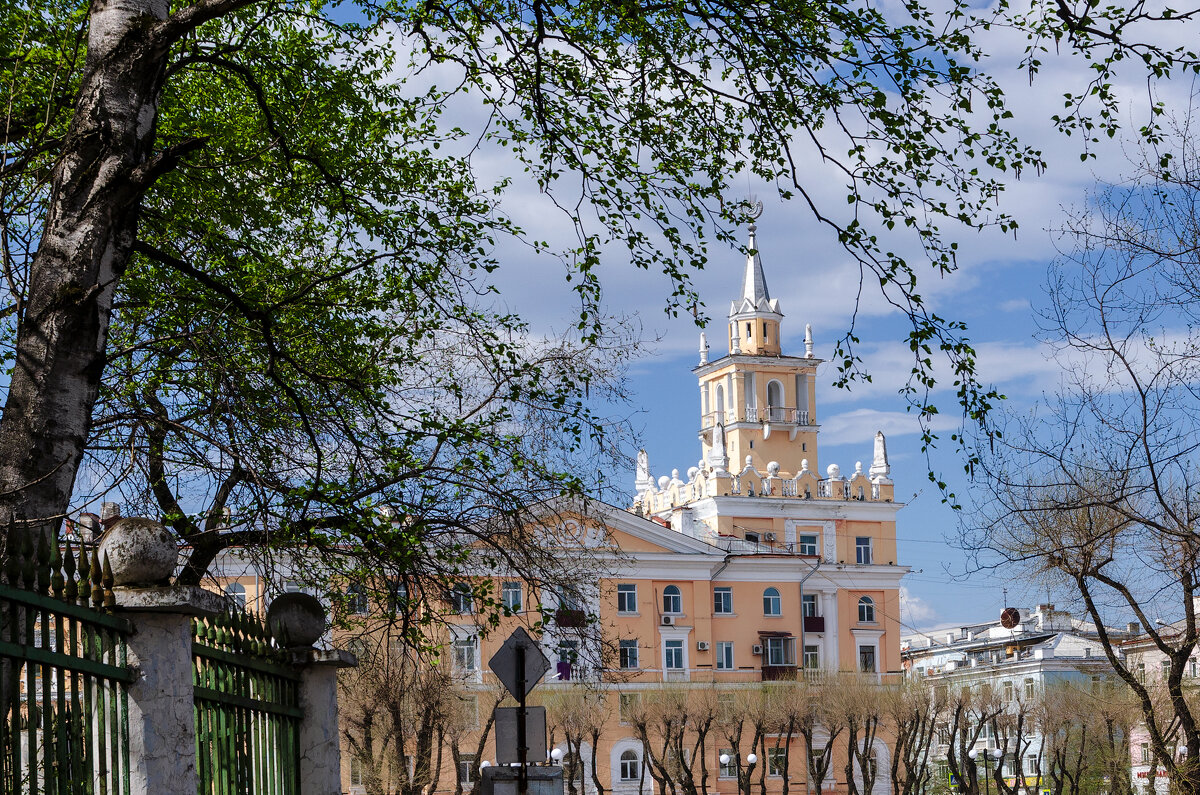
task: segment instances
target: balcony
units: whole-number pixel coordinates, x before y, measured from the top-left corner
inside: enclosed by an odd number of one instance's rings
[[[821,633],[825,631],[825,624],[823,616],[805,616],[803,619],[803,630],[807,633]]]

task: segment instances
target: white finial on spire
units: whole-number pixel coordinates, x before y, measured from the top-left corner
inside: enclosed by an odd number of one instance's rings
[[[637,455],[635,486],[636,491],[639,496],[649,489],[653,488],[654,481],[650,474],[648,459],[648,455],[645,449],[640,449]]]
[[[713,443],[708,456],[708,462],[716,474],[725,474],[729,461],[726,451],[726,436],[723,422],[718,422],[714,430]]]
[[[805,358],[814,358],[813,348],[814,349],[811,324],[806,324],[805,329],[805,337],[804,341],[805,347]]]
[[[700,344],[699,348],[700,360],[699,364],[703,365],[708,363],[709,344],[705,332],[700,332]]]
[[[888,459],[885,436],[882,431],[877,431],[874,441],[874,451],[873,462],[869,471],[870,478],[874,482],[887,482],[890,475],[890,465]]]
[[[731,355],[737,355],[741,353],[740,346],[740,340],[738,330],[738,325],[736,321],[731,323],[732,333],[730,351]]]

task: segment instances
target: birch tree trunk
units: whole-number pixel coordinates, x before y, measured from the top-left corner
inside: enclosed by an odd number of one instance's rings
[[[31,266],[26,310],[17,335],[15,365],[0,427],[0,524],[18,518],[48,529],[67,511],[105,361],[104,351],[115,285],[125,269],[136,237],[139,200],[164,159],[151,157],[168,47],[158,24],[167,18],[166,0],[95,0],[91,5],[87,55],[74,115],[51,179],[51,197],[40,243]]]

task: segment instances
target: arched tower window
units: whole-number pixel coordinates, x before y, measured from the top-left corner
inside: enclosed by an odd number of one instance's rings
[[[777,380],[772,380],[768,382],[766,392],[768,411],[770,421],[776,422],[780,422],[784,421],[784,412],[783,385]]]
[[[629,749],[623,752],[620,757],[620,781],[636,781],[640,779],[640,757],[636,750]]]
[[[681,592],[677,585],[668,585],[663,591],[663,613],[670,614],[682,614],[682,603]]]
[[[868,596],[862,596],[858,603],[858,619],[860,623],[871,623],[875,622],[875,606],[873,600]]]
[[[715,409],[720,420],[724,422],[725,404],[725,397],[723,385],[719,384],[716,387]]]
[[[777,616],[781,615],[781,598],[780,593],[775,587],[769,587],[764,591],[763,598],[763,603],[764,615],[769,616]]]

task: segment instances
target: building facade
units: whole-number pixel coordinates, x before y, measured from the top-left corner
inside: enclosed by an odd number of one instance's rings
[[[752,225],[741,292],[730,308],[724,354],[713,358],[703,333],[698,366],[700,460],[681,477],[679,469],[655,479],[644,451],[638,456],[633,504],[629,509],[594,504],[578,517],[556,512],[551,534],[569,560],[572,546],[606,562],[602,573],[564,588],[537,587],[492,568],[451,589],[443,617],[449,653],[442,658],[481,711],[489,710],[497,685],[486,664],[513,628],[522,624],[537,630],[552,667],[539,698],[578,687],[598,701],[605,716],[603,731],[580,746],[584,789],[594,790],[593,776],[614,793],[652,792],[644,745],[629,719],[628,707],[643,695],[673,688],[685,691],[731,693],[781,681],[816,680],[836,672],[851,672],[872,683],[901,672],[899,586],[906,571],[897,552],[894,489],[883,434],[876,434],[867,471],[859,462],[847,474],[834,462],[819,470],[820,432],[812,335],[806,327],[804,355],[791,356],[780,346],[784,315],[779,300],[770,296]],[[453,753],[441,754],[436,793],[471,788],[480,764],[496,761],[494,738],[476,749],[470,736]],[[700,767],[709,793],[736,793],[738,764],[748,765],[751,747],[731,748],[714,734]],[[254,602],[262,593],[265,581],[235,556],[226,556],[218,574],[231,597]],[[805,785],[805,763],[780,764],[778,737],[759,767],[771,792]],[[495,626],[481,627],[472,595],[482,577],[511,614]],[[349,749],[345,756],[346,792],[364,792],[363,768]],[[834,763],[824,791],[845,791],[843,762]],[[886,770],[887,744],[877,740],[879,770]],[[872,795],[886,795],[885,773],[873,786]]]

